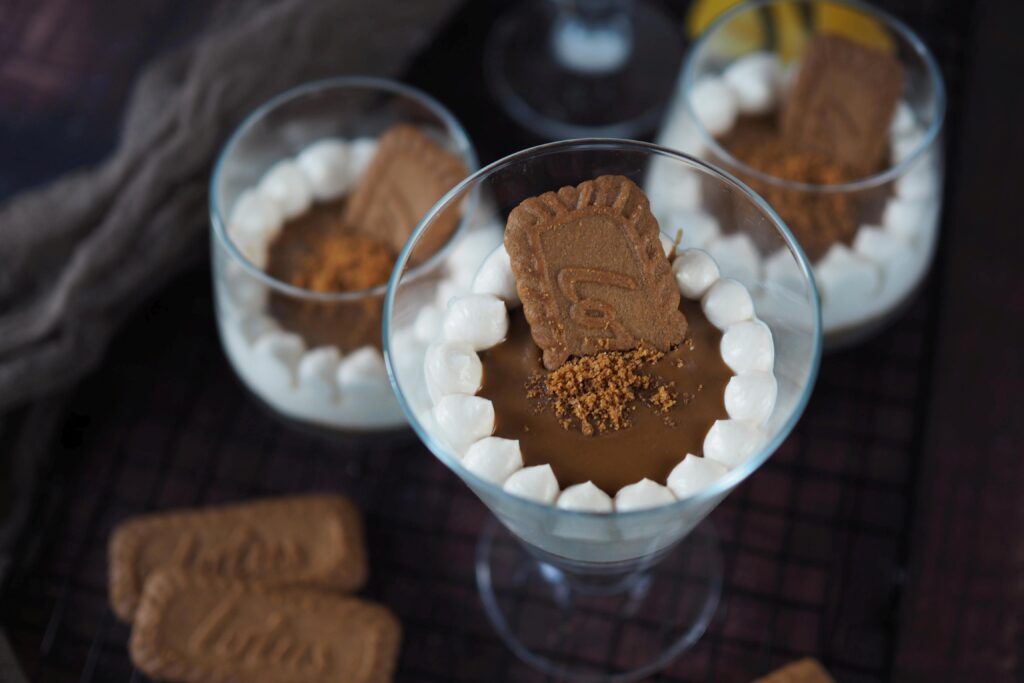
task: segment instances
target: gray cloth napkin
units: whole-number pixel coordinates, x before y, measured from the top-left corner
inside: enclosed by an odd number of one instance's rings
[[[459,0],[280,0],[252,11],[250,3],[226,2],[214,13],[213,28],[194,45],[161,59],[146,70],[135,87],[125,116],[120,143],[112,156],[97,167],[73,173],[43,188],[19,196],[0,208],[0,411],[70,385],[95,366],[117,325],[132,309],[164,283],[207,244],[200,238],[208,228],[207,189],[211,165],[226,137],[248,112],[275,94],[301,82],[344,73],[394,75],[401,72]]]

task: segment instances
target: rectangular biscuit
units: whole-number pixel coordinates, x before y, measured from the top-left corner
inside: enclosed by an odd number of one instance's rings
[[[147,515],[127,521],[115,529],[109,543],[109,589],[112,608],[121,619],[131,622],[146,577],[159,568],[177,568],[187,572],[245,580],[264,586],[300,586],[351,591],[363,586],[367,572],[361,515],[356,507],[345,497],[328,495],[309,495]]]
[[[833,679],[817,660],[808,657],[791,663],[781,668],[776,670],[764,677],[759,678],[753,683],[836,683]]]
[[[147,578],[133,626],[129,648],[133,663],[151,677],[184,683],[311,683],[344,681],[348,683],[383,683],[392,679],[401,637],[400,623],[385,607],[358,599],[299,589],[271,591],[237,580],[162,570]]]

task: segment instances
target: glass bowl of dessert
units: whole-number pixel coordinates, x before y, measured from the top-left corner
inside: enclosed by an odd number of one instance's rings
[[[497,520],[481,537],[475,569],[485,610],[506,643],[526,662],[563,680],[636,680],[662,667],[699,638],[715,612],[721,587],[721,568],[714,533],[703,521],[716,505],[775,451],[800,417],[815,381],[821,350],[820,308],[810,266],[789,230],[764,200],[734,178],[679,152],[636,141],[589,139],[551,143],[514,154],[475,173],[446,195],[422,222],[397,260],[385,303],[385,357],[396,393],[418,437],[485,502]],[[796,277],[777,284],[684,243],[702,224],[689,217],[660,222],[647,199],[651,180],[664,171],[705,188],[712,217],[765,252],[787,254]],[[446,298],[425,290],[411,263],[420,243],[444,227],[437,219],[456,206],[472,206],[476,223],[501,226],[503,238],[462,265],[473,276],[467,289]],[[609,667],[592,663],[595,630],[638,615],[661,634],[644,647],[631,649]],[[434,334],[419,367],[405,361],[402,331],[412,326]],[[545,610],[541,619],[521,619],[515,596],[529,596],[527,611]]]
[[[382,312],[386,283],[398,253],[426,210],[476,166],[475,152],[462,127],[442,105],[423,93],[405,85],[377,78],[345,77],[306,84],[274,98],[248,117],[229,140],[215,165],[210,192],[212,269],[217,321],[224,351],[244,385],[277,413],[300,423],[345,432],[392,430],[407,424],[389,385],[381,351]],[[418,253],[411,270],[424,279],[445,277],[453,245],[473,231],[459,206],[442,217],[443,227]]]
[[[821,296],[826,349],[854,344],[884,327],[907,305],[929,269],[936,247],[943,186],[943,125],[946,105],[943,81],[933,55],[916,34],[894,17],[857,1],[763,0],[744,4],[717,20],[694,46],[686,60],[677,95],[657,142],[703,158],[744,180],[777,210],[810,258]],[[786,256],[758,255],[755,245],[710,223],[695,243],[721,259],[734,261],[779,283],[791,277]],[[666,196],[652,193],[651,200],[661,212],[708,212],[700,187],[678,193],[671,175],[658,180]],[[763,16],[787,16],[795,20],[777,23],[777,31],[764,30]]]

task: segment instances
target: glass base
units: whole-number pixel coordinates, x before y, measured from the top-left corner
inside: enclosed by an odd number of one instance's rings
[[[559,680],[579,682],[634,682],[663,669],[698,641],[712,620],[720,600],[722,588],[722,563],[717,534],[707,520],[652,567],[619,575],[571,575],[553,565],[537,561],[504,526],[491,517],[481,534],[477,547],[476,576],[485,611],[503,641],[523,662]]]
[[[654,130],[673,91],[682,61],[683,41],[677,22],[654,5],[639,0],[628,4],[623,17],[627,34],[619,46],[611,35],[595,32],[592,38],[581,37],[579,31],[564,29],[565,23],[548,4],[526,3],[516,6],[498,20],[488,40],[484,66],[488,82],[497,101],[518,124],[544,138],[612,137],[633,138]]]

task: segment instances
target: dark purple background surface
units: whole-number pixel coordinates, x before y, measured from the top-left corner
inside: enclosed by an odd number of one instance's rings
[[[1008,1],[905,0],[886,4],[921,33],[939,56],[950,90],[948,189],[941,254],[928,286],[902,321],[857,350],[827,357],[805,419],[777,455],[714,514],[726,556],[726,594],[709,634],[655,681],[746,681],[804,653],[816,655],[842,680],[1022,680],[1024,669],[1024,479],[1021,410],[1024,285],[1019,261],[1024,247],[1019,217],[1024,97],[1016,83],[1024,69],[1024,4]],[[302,433],[269,417],[242,389],[223,357],[214,331],[208,274],[202,266],[186,274],[132,318],[93,377],[54,407],[60,426],[36,510],[0,598],[0,618],[31,681],[140,681],[126,657],[127,631],[106,607],[106,540],[111,526],[138,512],[286,492],[339,489],[355,497],[367,512],[373,575],[366,593],[396,610],[407,630],[398,679],[405,681],[544,680],[520,665],[495,637],[476,596],[471,568],[477,532],[487,513],[471,493],[416,443],[341,443]],[[0,0],[0,197],[102,157],[116,141],[116,122],[134,74],[146,59],[187,39],[201,25],[207,3],[195,1]],[[484,162],[534,142],[508,122],[490,101],[479,72],[481,45],[497,4],[469,3],[406,77],[438,97],[464,122]],[[649,636],[642,627],[609,625],[605,642],[595,643],[595,657],[614,668],[616,653]],[[0,443],[41,427],[24,411],[7,418]]]

